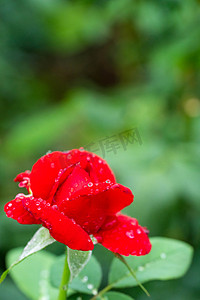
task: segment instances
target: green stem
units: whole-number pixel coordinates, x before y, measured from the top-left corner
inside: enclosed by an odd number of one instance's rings
[[[68,285],[70,277],[70,272],[68,264],[67,255],[67,251],[66,249],[66,254],[65,259],[63,272],[60,286],[59,291],[58,300],[66,300],[67,298],[67,293]]]
[[[108,285],[103,289],[96,295],[89,300],[94,300],[98,297],[102,298],[101,297],[102,295],[108,291],[113,288],[113,284],[109,284],[111,285]]]
[[[136,281],[140,287],[145,293],[146,295],[150,297],[150,295],[143,285],[140,282],[137,278],[135,272],[133,270],[126,261],[120,254],[114,253],[115,256],[126,266],[130,273]]]

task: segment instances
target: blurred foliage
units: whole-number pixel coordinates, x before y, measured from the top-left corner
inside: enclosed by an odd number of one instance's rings
[[[49,150],[63,150],[80,147],[114,135],[137,126],[143,143],[130,144],[125,152],[121,147],[116,154],[107,151],[105,157],[115,171],[118,182],[128,186],[135,192],[135,203],[124,212],[138,218],[141,224],[149,227],[151,236],[159,235],[183,240],[195,246],[196,259],[200,250],[200,201],[199,197],[200,153],[199,149],[200,131],[200,1],[194,0],[139,0],[48,0],[44,1],[34,0],[0,0],[0,134],[0,195],[1,199],[0,244],[1,272],[5,266],[4,255],[11,248],[25,245],[38,226],[21,226],[13,220],[6,218],[3,211],[3,204],[20,192],[13,180],[16,174],[31,167],[38,158]],[[154,299],[199,299],[200,283],[196,271],[200,265],[197,258],[190,272],[183,280],[176,280],[172,283],[151,283],[147,286]],[[0,287],[0,298],[4,299],[23,298],[11,281],[7,281],[6,285]],[[107,252],[101,247],[96,246],[95,253],[101,264]],[[130,289],[130,295],[140,300],[144,297],[138,289]],[[60,253],[63,248],[59,245],[50,247],[50,252]],[[107,263],[112,260],[109,255]]]

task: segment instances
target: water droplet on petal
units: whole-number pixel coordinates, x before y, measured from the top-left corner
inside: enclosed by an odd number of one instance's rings
[[[110,183],[112,182],[108,179],[107,178],[106,183]]]
[[[40,211],[41,209],[41,207],[38,207],[37,210]]]
[[[51,168],[55,168],[55,163],[51,163]]]
[[[126,236],[132,239],[133,237],[134,239],[134,234],[132,230],[127,232],[126,231]]]
[[[141,229],[138,228],[136,231],[137,231],[137,234],[141,234],[142,233]]]
[[[57,210],[58,208],[58,206],[56,205],[52,205],[52,209]]]
[[[12,207],[12,205],[14,204],[10,203],[6,206],[11,207]]]
[[[100,158],[98,161],[101,165],[102,161]]]
[[[12,211],[8,210],[6,213],[8,217],[12,218],[13,216],[13,215]]]
[[[93,185],[92,181],[91,183],[90,181],[88,184],[88,187],[92,187]]]

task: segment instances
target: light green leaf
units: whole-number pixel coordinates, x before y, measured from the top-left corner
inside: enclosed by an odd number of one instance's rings
[[[49,282],[50,268],[53,263],[55,259],[55,256],[46,251],[42,251],[37,253],[33,256],[28,258],[9,272],[12,278],[21,291],[28,297],[33,300],[45,300],[43,299],[53,300],[57,299],[58,293],[58,289],[52,288]],[[8,252],[6,260],[8,265],[9,265],[19,257],[22,249],[14,249]]]
[[[27,257],[39,251],[47,246],[51,244],[56,241],[51,237],[51,236],[46,228],[42,227],[36,232],[32,238],[28,243],[23,250],[23,251],[20,256],[16,259],[16,261],[12,263],[8,269],[2,274],[0,279],[0,283],[4,280],[11,269],[22,261]]]
[[[97,298],[97,300],[134,300],[133,298],[125,294],[116,292],[108,292],[104,294],[103,295],[103,296]]]
[[[72,290],[89,294],[97,294],[97,290],[101,282],[101,268],[99,264],[96,259],[92,256],[90,260],[85,266],[79,274],[77,274],[77,277],[73,278],[72,282],[69,284],[69,288]],[[54,264],[52,265],[51,270],[50,280],[52,285],[57,288],[61,285],[60,284],[63,268],[65,256],[63,255],[56,259],[56,260]]]
[[[89,261],[91,257],[92,251],[85,251],[73,250],[69,248],[67,248],[68,266],[69,264],[70,273],[71,277],[70,278],[71,281],[77,276],[86,265]]]
[[[152,248],[151,252],[147,255],[138,257],[132,256],[127,257],[126,261],[135,272],[138,280],[142,283],[152,280],[167,280],[183,276],[189,267],[192,259],[193,251],[192,247],[184,242],[171,239],[167,238],[151,238]],[[134,286],[138,285],[127,269],[119,260],[115,258],[112,263],[109,275],[109,283],[118,288]]]

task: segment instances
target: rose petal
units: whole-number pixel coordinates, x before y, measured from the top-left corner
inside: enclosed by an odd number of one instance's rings
[[[54,200],[54,201],[58,206],[59,204],[59,202],[63,202],[63,200],[71,198],[73,195],[73,194],[79,192],[89,181],[90,183],[90,178],[87,172],[79,166],[75,166],[74,165],[73,170],[71,173],[59,188],[55,195]]]
[[[22,199],[26,198],[25,195],[21,194],[18,194],[15,199],[5,204],[4,208],[5,214],[6,212],[7,217],[12,218],[16,220],[21,224],[39,224],[40,222],[33,217],[24,207],[22,203]]]
[[[49,194],[55,183],[55,181],[58,176],[59,171],[61,171],[67,167],[69,165],[65,162],[67,161],[65,153],[56,151],[48,154],[42,157],[34,164],[30,175],[31,189],[33,193],[33,194],[36,198],[40,197],[44,199],[48,199]]]
[[[28,170],[25,170],[27,171],[21,173],[16,176],[14,180],[15,182],[19,182],[19,187],[23,187],[27,188],[28,191],[30,184],[30,173],[32,173]]]
[[[88,234],[77,224],[72,220],[65,216],[57,210],[57,205],[52,206],[44,200],[40,199],[41,198],[36,199],[36,198],[31,197],[23,199],[23,204],[26,208],[38,221],[42,222],[43,226],[49,229],[49,231],[53,238],[62,243],[66,245],[72,249],[81,250],[85,251],[92,250],[94,246]]]
[[[98,181],[102,182],[108,179],[112,182],[115,183],[115,178],[113,173],[105,161],[98,156],[92,153],[75,149],[67,152],[60,152],[58,151],[50,153],[42,157],[34,164],[30,175],[31,187],[33,194],[36,198],[40,197],[47,200],[58,176],[59,172],[74,164],[80,163],[80,167],[86,170],[91,178],[92,181]]]
[[[81,153],[86,156],[88,163],[88,168],[87,170],[90,176],[92,182],[103,182],[107,180],[110,180],[110,182],[114,183],[116,182],[114,174],[108,165],[107,162],[97,155],[94,155],[96,154],[89,152],[85,151]]]
[[[138,256],[145,255],[149,253],[151,249],[151,244],[147,235],[145,232],[145,228],[141,227],[136,219],[123,215],[118,215],[117,218],[118,223],[114,223],[113,227],[106,229],[100,229],[97,234],[93,234],[101,244],[105,247],[111,251],[126,256],[130,255],[134,255]]]
[[[59,199],[59,210],[64,212],[64,214],[70,218],[72,218],[82,227],[89,233],[97,232],[104,222],[106,217],[109,215],[114,215],[125,207],[132,203],[133,199],[133,195],[130,189],[119,184],[105,183],[94,184],[90,182],[87,187],[81,190],[74,194],[74,198],[70,199]]]

